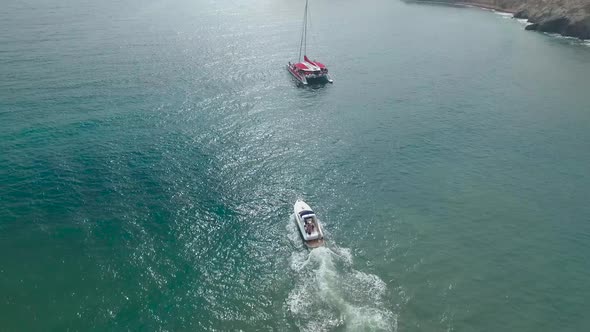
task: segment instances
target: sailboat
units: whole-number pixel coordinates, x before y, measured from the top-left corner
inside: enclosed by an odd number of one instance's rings
[[[288,62],[287,69],[301,84],[306,85],[316,83],[324,83],[326,82],[333,83],[333,81],[329,74],[326,66],[318,61],[313,61],[308,58],[306,54],[307,31],[308,13],[308,0],[306,0],[304,13],[302,33],[298,59],[299,62],[295,63]],[[301,61],[301,56],[303,53],[303,61]]]

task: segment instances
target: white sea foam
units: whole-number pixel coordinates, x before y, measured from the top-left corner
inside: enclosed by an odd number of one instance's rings
[[[554,38],[563,40],[568,42],[573,45],[590,46],[590,40],[581,40],[577,37],[565,36],[559,34],[553,33],[545,33],[545,34]]]
[[[505,18],[512,18],[513,16],[513,14],[505,12],[497,11],[494,10],[493,12],[496,14]]]
[[[378,276],[353,269],[353,258],[350,249],[333,247],[323,247],[307,251],[294,252],[291,257],[291,269],[295,274],[296,282],[294,287],[289,294],[286,304],[288,310],[293,315],[302,331],[327,331],[338,327],[350,331],[368,330],[377,331],[395,331],[397,327],[396,315],[384,307],[383,298],[387,289],[386,284]]]
[[[519,23],[524,25],[527,26],[533,24],[529,22],[528,19],[524,19],[518,18],[520,19],[516,19]]]
[[[515,16],[511,13],[495,11],[493,12],[506,19],[513,19],[514,17]],[[527,19],[517,18],[519,19],[515,19],[517,22],[525,26],[527,26],[531,24]]]

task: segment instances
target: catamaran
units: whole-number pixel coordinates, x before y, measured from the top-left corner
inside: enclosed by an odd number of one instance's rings
[[[307,31],[308,11],[308,0],[306,1],[304,13],[302,33],[298,58],[300,62],[294,63],[288,62],[287,69],[301,84],[306,85],[316,83],[326,83],[324,82],[334,83],[328,72],[327,66],[317,61],[313,61],[308,58],[306,54]],[[301,56],[303,52],[303,61],[301,61]]]
[[[302,200],[297,200],[294,205],[295,222],[296,222],[298,230],[306,246],[310,248],[316,248],[324,245],[324,237],[322,229],[318,219],[312,209]]]

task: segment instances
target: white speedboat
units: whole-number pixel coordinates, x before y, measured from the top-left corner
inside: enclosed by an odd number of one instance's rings
[[[296,222],[298,230],[306,246],[312,248],[321,247],[324,243],[324,237],[322,229],[317,217],[311,208],[306,203],[301,200],[297,200],[294,205],[295,222]]]

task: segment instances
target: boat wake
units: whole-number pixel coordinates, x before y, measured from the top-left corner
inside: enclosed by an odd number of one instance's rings
[[[383,302],[383,298],[387,289],[386,284],[377,276],[353,269],[353,258],[350,249],[337,247],[331,244],[329,247],[321,247],[310,251],[304,250],[299,250],[293,253],[290,260],[290,266],[295,282],[286,302],[287,309],[301,331],[328,331],[333,329],[351,331],[397,331],[397,316],[386,308]]]

